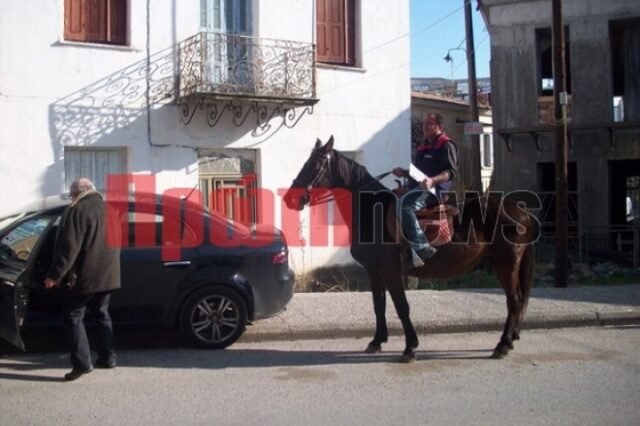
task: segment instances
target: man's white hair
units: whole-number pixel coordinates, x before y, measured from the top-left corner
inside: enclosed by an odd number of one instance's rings
[[[95,186],[93,182],[88,178],[84,177],[80,177],[73,181],[70,186],[70,194],[78,195],[90,190],[95,190]]]

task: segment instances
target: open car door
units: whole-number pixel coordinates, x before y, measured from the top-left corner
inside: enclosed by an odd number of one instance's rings
[[[25,350],[24,343],[20,335],[20,329],[22,325],[27,311],[29,298],[29,279],[34,256],[45,232],[54,218],[50,217],[32,217],[23,220],[3,231],[0,235],[0,337],[21,349]]]
[[[24,351],[25,347],[20,334],[20,328],[25,316],[28,304],[28,287],[23,283],[22,278],[25,274],[15,270],[7,270],[3,267],[0,273],[0,337]]]

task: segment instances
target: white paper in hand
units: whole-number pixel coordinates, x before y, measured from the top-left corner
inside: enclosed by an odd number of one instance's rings
[[[418,183],[422,183],[427,177],[423,172],[411,163],[410,162],[409,169],[409,173],[410,177],[417,181]],[[435,187],[434,189],[433,187],[428,189],[431,193],[435,195]]]

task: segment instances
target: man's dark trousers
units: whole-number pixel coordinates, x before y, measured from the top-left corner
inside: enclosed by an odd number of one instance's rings
[[[115,351],[114,338],[111,318],[108,311],[111,296],[111,292],[99,292],[86,294],[70,295],[66,302],[66,307],[64,315],[65,328],[67,333],[71,356],[71,363],[75,369],[87,370],[93,367],[89,342],[84,324],[84,318],[87,307],[94,312],[97,325],[98,339],[96,347],[98,360],[102,362],[115,362]]]

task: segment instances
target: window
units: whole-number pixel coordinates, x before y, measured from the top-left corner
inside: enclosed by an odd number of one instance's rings
[[[73,180],[79,177],[87,177],[92,180],[99,191],[106,191],[107,177],[110,174],[127,174],[126,148],[105,148],[101,149],[80,147],[65,147],[64,154],[65,178],[65,188],[68,188]]]
[[[241,89],[253,92],[252,81],[256,78],[251,48],[252,44],[251,40],[242,36],[252,36],[253,20],[252,0],[200,0],[200,23],[201,31],[206,31],[206,48],[204,52],[206,66],[204,71],[208,81],[215,85],[220,84],[225,84],[233,86],[234,90]]]
[[[640,176],[627,176],[626,181],[625,213],[626,217],[626,223],[631,224],[640,217]]]
[[[257,154],[255,150],[243,149],[208,149],[199,151],[201,155],[198,161],[199,179],[199,185],[203,198],[203,203],[209,210],[214,211],[231,220],[244,223],[256,223],[259,218],[258,212],[260,207],[256,192],[257,186],[257,175],[255,167],[257,160]]]
[[[541,230],[544,235],[555,235],[556,211],[556,184],[555,163],[549,162],[537,163],[538,196],[541,198],[542,207],[539,216],[542,223]],[[570,160],[567,164],[567,183],[568,189],[567,210],[568,230],[570,235],[577,235],[579,225],[577,163]]]
[[[482,146],[482,167],[487,168],[492,168],[494,164],[493,161],[493,135],[488,133],[480,135],[482,143],[481,148]]]
[[[536,29],[536,38],[538,53],[538,90],[540,96],[552,96],[554,87],[553,70],[553,49],[552,30],[549,28]],[[566,73],[566,83],[567,93],[571,93],[570,52],[570,48],[568,27],[565,27],[565,51]]]
[[[355,0],[316,0],[317,58],[318,62],[351,66],[355,65]]]
[[[553,43],[552,30],[549,28],[536,29],[537,61],[537,71],[538,91],[539,95],[538,100],[538,111],[539,123],[542,125],[555,125],[554,104],[553,92],[554,90],[554,78],[553,69],[554,65],[553,56]],[[569,37],[568,27],[565,27],[565,42],[566,90],[568,94],[566,107],[567,121],[571,122],[571,85]]]
[[[127,41],[127,0],[65,0],[64,9],[64,39],[72,41],[125,45]]]
[[[203,197],[203,203],[208,209],[219,213],[229,219],[237,222],[246,223],[256,223],[256,199],[255,195],[256,185],[256,176],[254,175],[211,175],[201,174],[199,178],[199,182]]]
[[[226,33],[251,35],[252,29],[252,2],[249,0],[200,0],[200,23],[201,29],[205,31]]]
[[[640,119],[640,82],[638,78],[640,71],[640,19],[636,18],[626,20],[614,21],[610,23],[610,32],[613,97],[613,120],[617,122],[624,121],[634,121]]]

